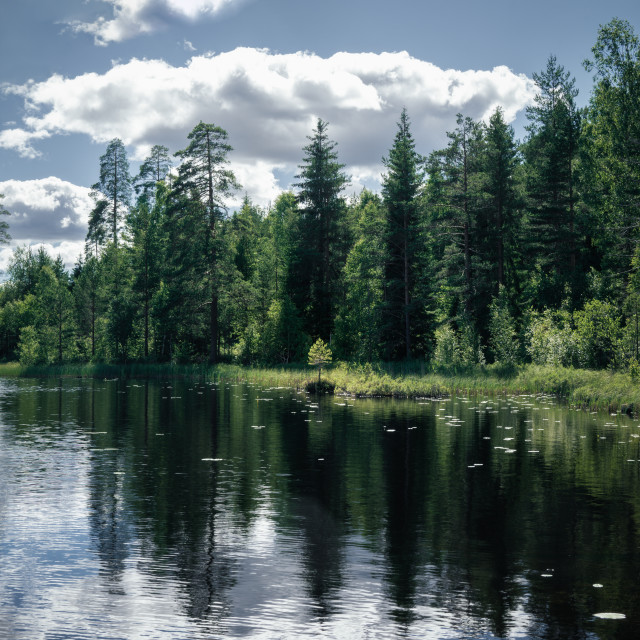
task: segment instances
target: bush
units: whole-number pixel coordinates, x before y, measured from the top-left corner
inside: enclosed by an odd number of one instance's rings
[[[527,331],[527,352],[534,364],[569,367],[578,365],[580,360],[580,351],[578,337],[571,327],[569,314],[555,314],[550,310],[546,310],[543,314],[534,314]]]
[[[576,328],[576,333],[581,354],[581,364],[586,367],[595,368],[605,368],[614,364],[622,333],[620,317],[615,307],[609,303],[598,300],[592,300],[586,303],[583,310],[574,312],[573,316]]]
[[[33,326],[25,326],[20,331],[20,338],[18,346],[18,355],[21,366],[22,365],[28,366],[40,363],[40,349],[36,331]]]
[[[434,365],[442,367],[442,366],[461,365],[465,366],[479,363],[484,365],[484,357],[481,349],[477,344],[477,340],[476,336],[471,328],[464,329],[459,335],[450,325],[446,324],[435,330],[435,339],[436,343],[432,361]]]
[[[506,291],[501,284],[498,296],[495,297],[490,306],[490,321],[489,325],[490,339],[490,345],[494,355],[495,362],[509,366],[516,364],[518,360],[519,345],[514,321],[509,310],[506,295]]]

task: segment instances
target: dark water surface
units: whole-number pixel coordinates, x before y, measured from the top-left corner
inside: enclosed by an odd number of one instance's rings
[[[617,638],[640,638],[640,421],[625,416],[569,411],[548,398],[519,397],[394,400],[307,396],[294,390],[191,382],[64,380],[0,380],[0,638],[10,640],[284,638]],[[623,619],[600,618],[601,613],[623,614]]]

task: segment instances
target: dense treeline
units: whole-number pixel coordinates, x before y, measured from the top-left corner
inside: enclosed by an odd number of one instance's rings
[[[200,122],[189,135],[187,146],[172,157],[165,146],[156,146],[132,178],[123,142],[114,138],[101,158],[84,254],[71,273],[42,250],[16,249],[0,294],[0,357],[25,363],[73,361],[232,361],[277,364],[303,360],[316,337],[330,342],[335,356],[345,360],[369,361],[419,358],[442,364],[533,362],[591,367],[637,367],[640,333],[640,43],[630,24],[617,18],[601,28],[586,68],[594,73],[594,89],[587,109],[577,108],[573,78],[552,56],[534,80],[539,92],[528,112],[527,138],[520,143],[498,107],[485,124],[460,115],[445,147],[423,158],[416,150],[409,115],[403,109],[384,166],[381,194],[366,191],[347,199],[348,177],[324,121],[319,119],[304,149],[293,192],[283,192],[266,211],[245,198],[240,209],[229,214],[224,204],[240,187],[228,165],[231,148],[224,128]]]

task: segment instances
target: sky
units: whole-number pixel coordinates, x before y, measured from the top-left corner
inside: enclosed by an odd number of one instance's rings
[[[155,143],[167,146],[172,153],[188,146],[188,134],[200,120],[223,127],[229,134],[231,166],[243,187],[229,204],[232,209],[245,195],[264,208],[283,190],[290,188],[318,117],[329,123],[328,132],[351,179],[347,194],[356,194],[364,187],[379,190],[383,158],[391,147],[402,107],[407,107],[417,151],[424,155],[447,144],[446,132],[455,129],[456,113],[485,121],[499,105],[521,140],[526,134],[525,110],[536,94],[532,74],[543,70],[551,54],[576,78],[579,105],[587,105],[593,80],[582,66],[596,40],[599,26],[616,17],[626,19],[640,33],[640,3],[636,0],[539,0],[535,3],[516,0],[437,2],[430,0],[154,0],[22,0],[4,5],[0,35],[0,186],[13,240],[0,250],[0,270],[6,268],[16,245],[43,246],[71,267],[83,252],[89,211],[94,207],[88,192],[99,176],[99,160],[109,141],[116,137],[125,142],[132,174]]]

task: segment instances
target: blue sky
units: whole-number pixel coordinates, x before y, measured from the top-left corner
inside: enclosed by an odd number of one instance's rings
[[[0,191],[11,214],[12,245],[0,250],[0,268],[6,267],[12,248],[19,244],[41,244],[71,265],[82,251],[90,200],[88,187],[97,180],[99,158],[111,138],[120,137],[126,144],[133,172],[152,144],[165,144],[173,152],[186,146],[188,133],[201,119],[221,126],[229,132],[232,164],[246,194],[263,207],[289,186],[316,118],[329,121],[329,133],[352,177],[350,192],[379,185],[382,158],[391,146],[400,109],[407,106],[419,152],[425,154],[446,144],[445,132],[454,128],[456,112],[481,120],[501,105],[520,137],[524,135],[524,110],[534,94],[531,73],[542,70],[550,53],[576,77],[581,105],[588,101],[592,81],[581,65],[595,42],[599,25],[620,16],[640,31],[640,4],[637,0],[525,2],[520,0],[437,2],[360,0],[62,0],[22,0],[3,7],[0,66]]]

